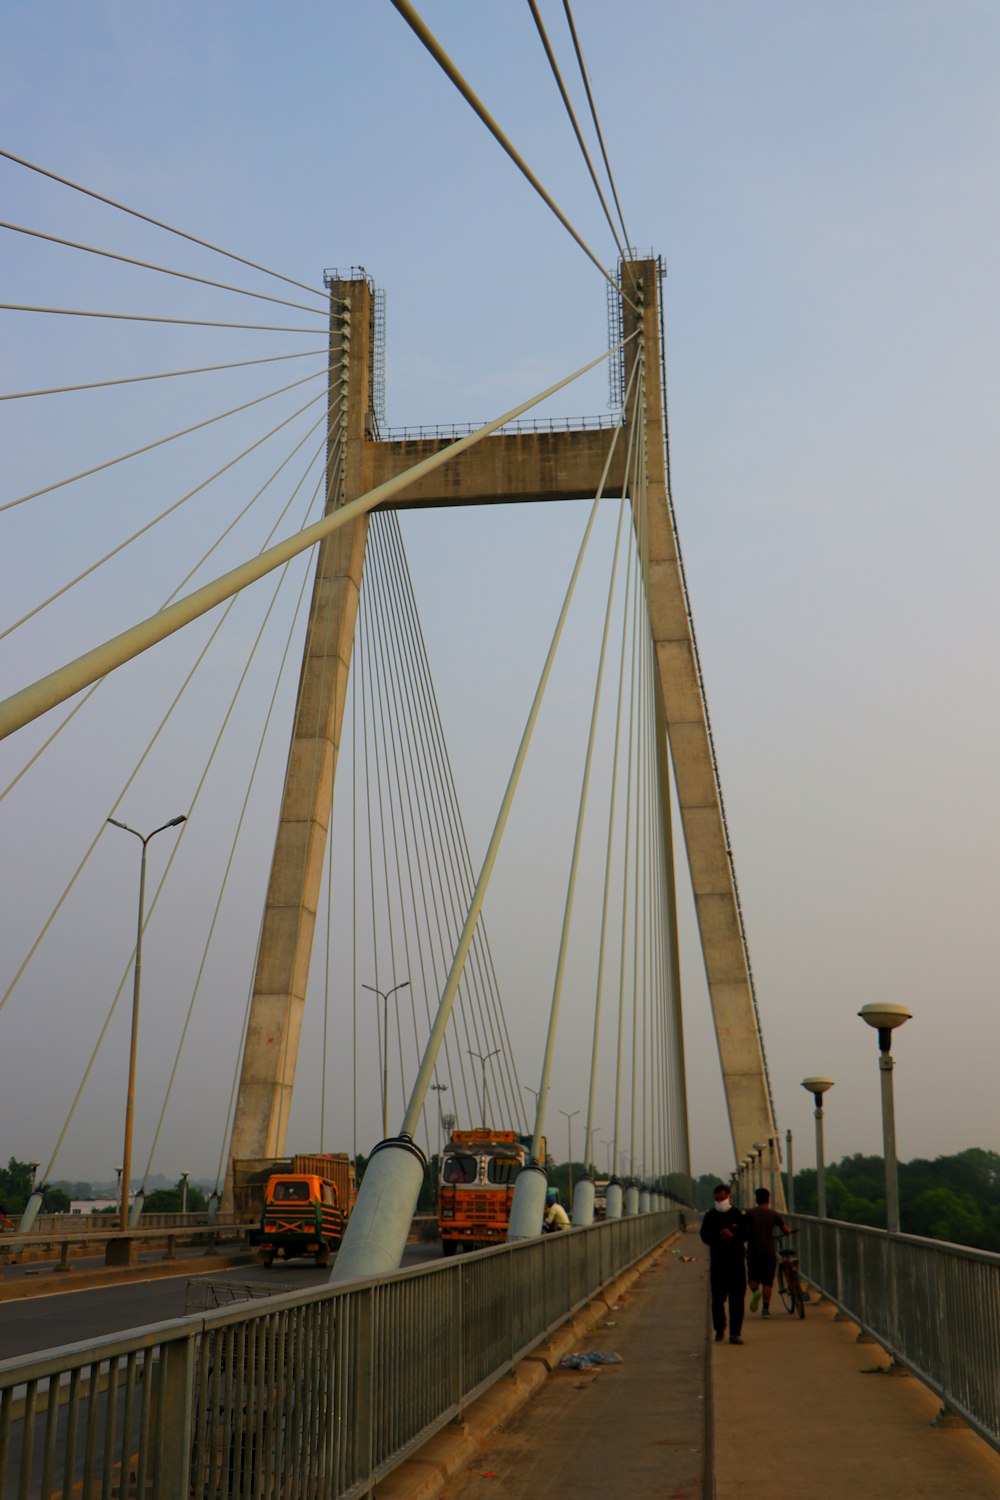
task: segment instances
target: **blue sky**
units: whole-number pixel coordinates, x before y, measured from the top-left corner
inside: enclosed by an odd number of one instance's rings
[[[997,71],[1000,16],[992,4],[578,4],[574,6],[631,237],[665,256],[674,487],[781,1123],[795,1130],[807,1158],[811,1120],[801,1076],[830,1073],[829,1153],[879,1148],[874,1045],[853,1013],[876,997],[910,1004],[915,1018],[898,1040],[898,1136],[904,1157],[997,1144],[992,1058],[998,1043],[994,970],[997,699]],[[606,344],[605,287],[388,5],[7,5],[0,15],[0,140],[6,149],[315,286],[325,266],[363,262],[388,294],[388,425],[486,419],[592,357]],[[581,524],[576,507],[412,518],[405,530],[474,850],[484,847]],[[63,1099],[128,955],[120,915],[132,897],[122,851],[102,840],[99,870],[52,933],[52,946],[0,1017],[4,1153],[43,1158]],[[11,969],[112,799],[151,713],[183,671],[190,648],[173,648],[108,691],[109,706],[0,806],[7,825],[4,898]],[[577,765],[555,728],[586,709],[594,624],[584,605],[488,909],[510,1017],[530,1057],[551,978],[572,811],[550,789]],[[233,422],[234,438],[207,435],[2,514],[5,618],[15,618],[264,427],[256,412]],[[588,241],[610,265],[615,254],[524,5],[441,0],[421,12]],[[18,495],[269,388],[278,378],[236,373],[229,382],[0,403],[6,496]],[[4,692],[154,608],[176,583],[209,521],[241,492],[235,477],[223,495],[140,545],[0,646]],[[4,391],[254,355],[263,337],[2,314],[0,386]],[[5,301],[229,318],[235,300],[3,233]],[[260,278],[0,161],[3,218],[220,279],[262,286]],[[725,1168],[729,1143],[697,950],[686,910],[684,971],[695,1170]],[[206,1102],[169,1123],[158,1168],[215,1172],[218,1055],[228,1024],[221,973],[184,1097]],[[123,1037],[111,1039],[56,1175],[95,1174],[114,1161]],[[148,827],[183,804],[211,728],[191,721],[124,811]],[[158,988],[151,932],[147,1089],[153,1089],[175,996]],[[553,401],[558,415],[607,410],[602,372]],[[259,897],[269,833],[238,871],[248,910]],[[558,1067],[553,1108],[583,1103],[571,1050]],[[1,747],[4,785],[40,735]],[[226,825],[221,793],[199,820],[209,846]],[[560,6],[542,8],[570,77]],[[225,941],[238,956],[254,923],[234,915]],[[190,873],[176,923],[204,910]],[[551,836],[531,841],[545,801],[558,801]],[[532,864],[542,887],[526,911],[521,887]],[[161,968],[182,929],[163,924]],[[314,1133],[304,1082],[297,1130]],[[221,692],[222,663],[201,702]]]

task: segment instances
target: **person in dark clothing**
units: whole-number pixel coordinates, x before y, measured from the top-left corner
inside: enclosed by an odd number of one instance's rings
[[[760,1188],[755,1193],[756,1205],[747,1215],[749,1234],[747,1255],[749,1284],[751,1289],[750,1312],[756,1312],[763,1294],[763,1317],[770,1318],[770,1304],[777,1265],[777,1256],[774,1243],[775,1229],[780,1229],[782,1233],[789,1234],[791,1229],[780,1213],[770,1207],[770,1195],[768,1189]]]
[[[725,1338],[727,1303],[729,1318],[729,1340],[731,1344],[743,1344],[741,1334],[746,1286],[745,1247],[748,1235],[747,1215],[733,1207],[729,1188],[721,1184],[714,1189],[714,1207],[703,1216],[699,1237],[710,1247],[710,1273],[712,1318],[716,1343]]]

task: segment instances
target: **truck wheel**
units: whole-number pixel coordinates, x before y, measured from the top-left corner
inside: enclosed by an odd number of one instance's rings
[[[317,1267],[324,1268],[329,1267],[331,1258],[329,1247],[324,1246],[316,1252],[315,1259],[315,1263]]]
[[[274,1250],[269,1250],[261,1253],[261,1259],[262,1265],[269,1270],[273,1265],[274,1257]]]
[[[442,1241],[442,1252],[445,1257],[449,1257],[454,1255],[458,1247],[457,1241],[447,1239]]]

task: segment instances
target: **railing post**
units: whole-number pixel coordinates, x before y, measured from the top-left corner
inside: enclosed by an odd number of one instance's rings
[[[375,1288],[369,1287],[362,1291],[350,1294],[355,1302],[355,1315],[353,1322],[355,1344],[353,1365],[355,1382],[353,1441],[354,1453],[354,1481],[370,1480],[374,1465],[374,1441],[373,1386],[375,1319]]]
[[[160,1349],[155,1447],[154,1492],[155,1500],[187,1500],[190,1493],[190,1476],[193,1424],[193,1405],[195,1338],[193,1334],[162,1345]]]

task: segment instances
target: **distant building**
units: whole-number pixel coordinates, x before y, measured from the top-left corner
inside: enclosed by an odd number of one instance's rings
[[[119,1208],[119,1200],[115,1198],[92,1198],[94,1199],[76,1200],[71,1201],[70,1211],[71,1215],[90,1215],[101,1210],[114,1209]]]

